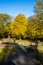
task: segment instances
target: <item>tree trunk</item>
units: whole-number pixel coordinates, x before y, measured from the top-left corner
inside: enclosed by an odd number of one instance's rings
[[[10,38],[10,35],[8,35],[8,38]]]
[[[21,36],[20,39],[21,41]]]

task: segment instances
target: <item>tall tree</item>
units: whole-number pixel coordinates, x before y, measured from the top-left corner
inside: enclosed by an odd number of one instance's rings
[[[0,21],[0,37],[4,37],[5,27],[5,25],[1,19]]]
[[[36,3],[34,7],[34,12],[38,14],[42,12],[43,12],[43,0],[36,0]]]
[[[41,13],[38,15],[37,14],[39,25],[38,23],[38,27],[37,31],[40,32],[40,37],[43,37],[43,12]],[[39,29],[39,30],[38,31],[38,29]]]
[[[27,32],[28,34],[27,35],[31,38],[37,37],[36,36],[36,30],[38,27],[38,21],[37,23],[38,19],[37,20],[36,16],[32,16],[34,17],[31,17],[29,21],[27,22],[29,22],[28,25]]]
[[[8,31],[7,28],[7,26],[8,28],[7,23],[11,21],[11,17],[7,14],[0,14],[0,34],[3,38],[5,35],[4,33]]]
[[[27,30],[28,20],[23,14],[19,14],[14,20],[11,24],[12,32],[12,34],[18,36],[20,39],[22,35],[24,37],[26,33]]]
[[[11,20],[11,16],[7,14],[0,14],[0,19],[5,23],[9,22]]]
[[[43,13],[40,13],[39,15],[29,18],[29,21],[27,22],[29,22],[27,30],[27,36],[31,37],[32,38],[43,38]]]

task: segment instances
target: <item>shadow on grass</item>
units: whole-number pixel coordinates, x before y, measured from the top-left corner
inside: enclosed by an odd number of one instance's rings
[[[43,53],[38,53],[38,59],[41,63],[43,65]]]
[[[1,62],[0,61],[0,65],[41,65],[41,62],[43,65],[43,59],[40,58],[42,57],[39,58],[40,55],[39,54],[37,50],[32,49],[33,47],[25,47],[21,46],[16,43],[13,44],[15,45],[6,45],[4,49],[3,48],[3,52],[7,53],[8,49],[9,51],[9,46],[11,46],[13,50],[11,51],[7,59],[6,60],[5,54]],[[35,48],[36,47],[34,47],[34,48]],[[14,50],[15,49],[17,50]]]
[[[0,65],[16,65],[14,64],[13,63],[11,60],[8,61],[9,56],[11,55],[13,51],[13,46],[15,45],[11,46],[12,45],[8,43],[3,43],[5,44],[5,48],[4,46],[2,53],[0,55]],[[11,47],[11,50],[10,48]],[[8,53],[8,51],[9,51],[9,52]]]

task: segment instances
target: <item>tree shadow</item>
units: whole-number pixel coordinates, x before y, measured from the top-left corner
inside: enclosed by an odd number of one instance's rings
[[[38,51],[36,51],[36,50],[32,49],[33,47],[25,47],[25,46],[21,46],[16,43],[14,43],[14,45],[12,47],[13,47],[13,50],[8,57],[7,60],[6,59],[5,56],[4,56],[3,60],[0,62],[0,65],[40,65],[41,63],[40,63],[41,61],[43,62],[42,60],[40,60],[38,55]],[[8,50],[9,50],[9,45],[6,45],[5,48],[3,49],[4,52],[7,53]],[[15,50],[14,50],[15,49]],[[6,60],[6,61],[5,60]],[[40,61],[40,62],[39,61]]]
[[[10,60],[11,58],[13,62],[17,65],[40,65],[41,64],[38,59],[38,55],[37,52],[39,51],[36,51],[32,50],[29,46],[28,51],[26,47],[22,46],[21,46],[16,43],[15,45],[16,47],[15,46],[16,49],[12,54],[10,57]]]
[[[1,60],[0,61],[0,65],[15,65],[10,59],[9,61],[9,57],[12,53],[13,51],[13,47],[12,50],[12,51],[8,56],[7,58],[6,55],[8,53],[9,49],[10,46],[11,48],[11,44],[7,43],[2,43],[5,44],[5,47],[3,48],[2,55],[3,56]],[[0,55],[1,55],[1,54],[0,53]]]
[[[12,61],[8,61],[6,62],[1,62],[0,65],[15,65]]]
[[[40,53],[39,51],[38,55],[38,59],[41,63],[43,65],[43,53],[42,52]]]

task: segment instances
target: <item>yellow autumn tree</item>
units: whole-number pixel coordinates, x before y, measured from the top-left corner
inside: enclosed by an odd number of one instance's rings
[[[37,32],[36,29],[39,27],[37,25],[38,21],[37,23],[38,19],[35,17],[34,17],[30,18],[30,20],[28,22],[27,34],[28,37],[34,38],[35,37]]]
[[[43,38],[43,13],[41,13],[36,16],[32,16],[34,17],[29,18],[27,31],[27,36],[33,38]]]
[[[20,38],[25,36],[26,34],[28,24],[28,20],[23,14],[19,14],[14,20],[11,24],[12,35],[17,36]]]
[[[31,37],[31,38],[36,38],[39,37],[40,33],[39,33],[39,29],[38,29],[39,28],[39,20],[37,16],[30,18],[30,20],[28,21],[30,23],[28,24],[28,28],[27,28],[27,36]],[[38,29],[38,30],[37,29]]]

